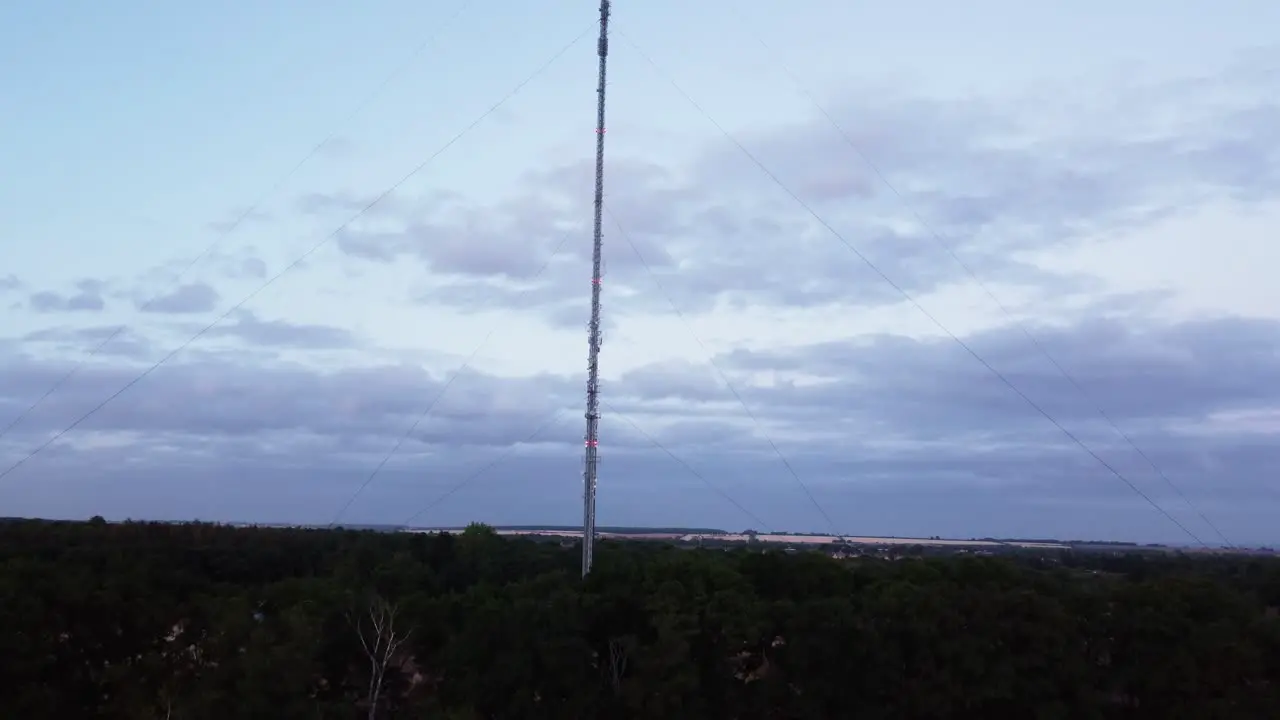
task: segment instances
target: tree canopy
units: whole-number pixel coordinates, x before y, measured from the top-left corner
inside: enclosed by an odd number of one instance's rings
[[[369,531],[243,528],[204,524],[110,523],[11,522],[0,524],[0,708],[14,718],[454,718],[569,719],[962,718],[1280,718],[1280,562],[1254,557],[1063,552],[1002,558],[928,557],[834,559],[816,552],[781,553],[755,547],[689,550],[657,542],[601,542],[592,576],[578,578],[579,553],[561,542],[508,539],[476,524],[457,534],[378,533]]]

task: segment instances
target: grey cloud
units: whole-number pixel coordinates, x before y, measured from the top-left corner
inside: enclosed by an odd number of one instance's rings
[[[346,193],[321,194],[317,193],[309,193],[299,197],[296,204],[299,211],[305,214],[311,215],[322,214],[333,211],[358,212],[376,200],[376,196],[365,198],[356,197]]]
[[[62,326],[42,329],[28,333],[21,339],[25,343],[38,343],[47,345],[52,350],[61,354],[75,354],[88,352],[105,356],[115,356],[134,359],[144,358],[152,354],[153,346],[149,339],[128,328],[116,326],[71,327]]]
[[[589,322],[591,305],[589,291],[584,288],[579,297],[562,301],[557,304],[543,307],[541,319],[553,329],[561,329],[580,330],[584,335],[584,342]],[[616,313],[610,311],[607,300],[602,300],[602,313],[600,321],[602,343],[606,345],[623,324]],[[536,307],[542,306],[535,301],[531,306]]]
[[[350,331],[340,328],[322,325],[293,323],[281,320],[262,320],[253,311],[241,310],[234,314],[234,323],[220,324],[204,333],[213,337],[233,337],[256,347],[271,348],[295,348],[319,350],[326,349],[351,349],[358,345],[357,339]]]
[[[882,494],[894,487],[914,487],[925,498],[960,487],[1001,492],[1065,512],[1113,512],[1122,505],[1133,508],[1134,522],[1169,537],[1149,516],[1159,515],[951,341],[884,337],[767,353],[735,352],[717,361],[734,376],[739,390],[803,477],[827,495]],[[1020,330],[1007,328],[966,339],[977,351],[1041,406],[1206,541],[1217,539],[1180,497],[1096,414],[1099,405],[1228,536],[1263,532],[1256,520],[1231,524],[1249,508],[1278,507],[1280,495],[1272,480],[1280,469],[1280,455],[1273,438],[1280,428],[1280,323],[1243,318],[1167,324],[1094,322],[1066,328],[1036,330],[1036,336],[1089,392],[1085,399],[1042,358]],[[639,413],[664,394],[682,394],[693,407],[720,403],[701,426],[734,432],[722,419],[736,414],[738,430],[753,428],[727,390],[693,392],[654,369],[623,378],[623,412]],[[821,381],[820,386],[784,381],[767,389],[750,385],[740,373],[764,370]],[[762,438],[755,439],[755,467],[741,476],[760,476],[772,453]],[[688,430],[660,434],[668,445],[687,452]],[[725,468],[744,463],[740,455],[716,463],[717,475],[736,475]],[[687,379],[708,373],[667,367]],[[777,482],[786,482],[790,475],[775,468]]]
[[[1280,107],[1272,100],[1280,73],[1254,62],[1228,67],[1204,82],[1177,81],[1117,89],[1115,95],[1069,98],[1024,96],[959,103],[891,93],[850,93],[828,109],[903,195],[905,203],[888,191],[824,119],[768,130],[741,138],[752,153],[896,283],[915,296],[969,278],[913,217],[915,210],[984,281],[1014,284],[1059,296],[1096,290],[1094,279],[1033,266],[1016,258],[1022,254],[1080,240],[1099,231],[1147,224],[1218,197],[1255,201],[1280,195]],[[684,311],[700,311],[720,302],[741,306],[897,302],[898,294],[780,190],[730,143],[720,141],[676,169],[623,157],[609,164],[606,232],[610,298],[616,309],[662,306],[630,244],[634,242],[660,282]],[[420,211],[410,219],[351,229],[339,241],[344,253],[382,262],[414,257],[446,282],[422,296],[427,302],[505,307],[542,301],[551,309],[582,292],[589,253],[591,163],[579,161],[529,173],[519,194],[488,205]],[[522,288],[567,235],[562,262],[552,263],[531,294]],[[1183,122],[1171,130],[1163,119],[1177,115]]]
[[[1139,432],[1162,433],[1177,424],[1203,423],[1216,413],[1280,409],[1280,325],[1272,321],[1236,318],[1164,324],[1096,320],[1064,328],[1034,328],[1031,334],[1094,398],[1086,402],[1017,328],[1006,327],[965,338],[966,343],[1018,388],[1069,428],[1099,431],[1098,404],[1116,421]],[[721,366],[738,370],[767,370],[819,380],[817,385],[749,389],[748,394],[784,417],[809,418],[834,402],[839,409],[836,422],[871,424],[926,439],[996,433],[1026,438],[1031,428],[1042,428],[1049,438],[1059,434],[1001,382],[950,339],[917,340],[887,335],[777,352],[736,351],[721,360]]]
[[[357,144],[349,138],[341,136],[335,136],[329,138],[320,145],[317,152],[324,157],[333,158],[343,158],[349,156],[354,150]]]
[[[204,261],[214,266],[221,275],[231,279],[265,279],[267,272],[267,265],[257,254],[256,249],[250,246],[243,246],[232,250],[215,250],[207,254]]]
[[[550,255],[552,246],[564,246],[570,251],[584,244],[568,242],[574,234],[581,235],[581,230],[544,211],[542,203],[554,201],[549,198],[536,197],[504,208],[502,213],[494,213],[484,208],[463,207],[448,197],[442,199],[434,196],[424,201],[438,208],[435,212],[405,221],[393,230],[344,229],[338,236],[338,247],[342,252],[361,259],[386,262],[405,256],[416,258],[425,263],[436,273],[469,277],[491,277],[525,280],[532,278]],[[591,236],[588,231],[584,237],[588,254]]]
[[[406,429],[443,387],[444,377],[409,365],[380,365],[326,369],[279,361],[251,365],[242,363],[240,351],[206,352],[197,359],[168,364],[151,373],[93,417],[82,429],[87,433],[141,433],[137,440],[140,445],[188,444],[197,455],[204,440],[236,441],[265,450],[269,444],[295,437],[307,442],[317,440],[335,453],[368,451],[370,440],[380,449]],[[450,386],[448,398],[414,435],[419,443],[481,445],[510,440],[512,426],[531,427],[535,418],[557,408],[557,398],[578,396],[577,388],[555,378],[509,380],[466,373]],[[98,362],[85,365],[77,375],[78,379],[51,396],[23,433],[37,437],[57,428],[138,376],[136,367]],[[5,359],[0,415],[28,403],[67,372],[69,359],[60,363],[13,355]]]
[[[241,263],[238,272],[239,276],[261,279],[266,278],[267,269],[264,261],[258,258],[245,258]]]
[[[10,275],[0,276],[0,293],[6,293],[12,291],[21,289],[24,285],[15,275],[9,274]]]
[[[139,300],[137,304],[140,310],[153,313],[176,314],[189,314],[210,312],[215,309],[220,298],[219,293],[210,285],[201,281],[182,285],[164,295],[156,297],[149,302]]]
[[[851,487],[912,484],[922,489],[952,485],[980,488],[994,483],[1020,493],[1057,495],[1072,487],[1071,497],[1128,502],[1129,490],[951,341],[880,337],[773,352],[734,352],[718,359],[751,409],[805,478],[833,493]],[[1271,480],[1280,469],[1280,453],[1272,440],[1280,424],[1280,324],[1269,321],[1228,319],[1170,324],[1090,322],[1067,328],[1036,330],[1037,337],[1089,393],[1085,399],[1045,361],[1017,328],[980,333],[966,341],[1047,412],[1161,503],[1182,504],[1180,499],[1096,412],[1099,405],[1189,495],[1203,502],[1229,497],[1273,504],[1278,498]],[[751,447],[758,476],[773,454],[744,411],[706,369],[668,365],[630,373],[609,388],[620,396],[611,402],[627,415],[673,414],[737,439],[738,453]],[[678,424],[656,435],[676,451],[701,453],[702,442]],[[753,386],[743,374],[774,372],[780,381],[770,387]],[[681,406],[660,400],[674,396],[685,399]],[[790,476],[776,468],[773,476],[784,483]]]
[[[648,365],[625,374],[619,379],[618,384],[629,389],[649,401],[673,399],[689,402],[707,402],[723,397],[720,387],[720,379],[708,364],[695,365],[686,361],[668,361]]]
[[[904,531],[937,523],[929,534],[1013,532],[1027,517],[1039,517],[1053,535],[1178,539],[1166,522],[951,343],[884,336],[775,352],[736,352],[717,358],[763,427],[827,510],[851,531]],[[408,365],[365,365],[339,368],[282,362],[246,364],[240,352],[211,352],[161,368],[23,469],[8,494],[31,482],[89,483],[104,466],[154,475],[167,468],[177,483],[190,474],[283,477],[301,494],[303,468],[313,468],[316,499],[351,491],[438,395],[448,374]],[[1280,453],[1272,439],[1280,424],[1280,323],[1244,319],[1166,323],[1136,318],[1038,329],[1036,335],[1128,433],[1233,540],[1272,537],[1280,493],[1270,480],[1280,471]],[[740,513],[651,444],[653,436],[711,482],[779,527],[817,528],[822,525],[760,431],[709,366],[667,363],[637,370],[604,385],[603,464],[612,516],[671,523],[688,497],[712,517],[694,524],[746,525]],[[581,376],[494,377],[471,371],[461,374],[389,467],[386,489],[371,494],[384,520],[496,459],[561,410],[562,418],[536,443],[519,449],[491,473],[502,509],[459,498],[473,520],[537,509],[551,487],[571,506],[581,448]],[[976,350],[1153,498],[1211,541],[1194,512],[1097,418],[1015,328],[987,331],[968,338]],[[133,378],[136,368],[94,362],[5,440],[10,458]],[[52,363],[11,355],[0,372],[0,418],[15,414],[66,369]],[[777,382],[760,387],[742,374],[770,370]],[[885,509],[898,502],[896,530],[883,530]],[[938,498],[952,498],[960,515],[948,520]]]
[[[219,235],[229,234],[243,225],[270,222],[273,218],[271,214],[263,210],[255,208],[244,208],[228,214],[225,218],[208,223],[209,229]]]
[[[414,247],[431,248],[432,269],[443,274],[457,273],[486,276],[495,275],[526,279],[537,262],[536,245],[511,242],[514,238],[527,236],[538,231],[530,227],[518,228],[515,224],[489,230],[476,230],[466,236],[440,232],[428,224],[411,225],[402,232],[364,232],[344,231],[338,238],[339,248],[347,254],[367,260],[389,261],[407,253]],[[492,252],[494,239],[505,243],[504,252],[498,253]]]
[[[28,299],[28,306],[33,310],[40,313],[57,312],[98,312],[105,308],[104,292],[106,284],[101,281],[89,279],[76,282],[76,293],[65,294],[52,291],[44,291],[33,293]]]
[[[388,215],[397,215],[410,218],[419,215],[442,211],[452,206],[460,196],[446,191],[436,191],[428,197],[415,199],[404,197],[397,193],[359,193],[348,191],[339,191],[326,193],[310,192],[298,197],[294,203],[295,209],[306,216],[351,216],[358,213],[363,218],[375,218]]]

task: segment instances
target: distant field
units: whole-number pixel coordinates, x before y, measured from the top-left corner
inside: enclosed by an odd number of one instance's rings
[[[807,545],[824,545],[838,543],[865,545],[914,545],[938,547],[1019,547],[1033,549],[1069,549],[1070,544],[1037,541],[883,537],[761,533],[754,535],[755,542],[778,544]],[[653,528],[603,527],[598,530],[599,537],[621,539],[677,540],[688,542],[711,540],[719,542],[749,542],[753,537],[742,533],[730,533],[720,530],[681,528]],[[498,534],[510,536],[581,537],[581,528],[562,526],[537,527],[533,526],[505,526],[494,528]],[[457,527],[409,528],[408,532],[455,532],[464,529]]]
[[[1165,553],[1170,552],[1217,553],[1226,552],[1265,555],[1275,555],[1275,549],[1242,547],[1231,548],[1207,547],[1190,547],[1154,544],[1140,544],[1132,542],[1003,538],[975,538],[965,539],[861,536],[841,536],[810,534],[760,533],[753,536],[756,542],[772,544],[799,545],[823,545],[841,543],[848,545],[879,546],[913,546],[944,548],[1014,548],[1056,550],[1068,549],[1090,552],[1146,552]],[[597,531],[601,538],[688,542],[709,541],[723,543],[749,542],[750,536],[745,533],[732,533],[716,528],[601,526]],[[515,525],[493,527],[498,534],[510,536],[581,537],[581,528],[573,526],[557,526]],[[399,525],[364,523],[345,523],[337,526],[344,529],[387,532],[435,533],[439,532],[460,533],[466,526],[411,527]],[[321,529],[328,526],[303,523],[228,522],[216,523],[234,527],[303,528]],[[38,518],[0,517],[0,524],[31,521]]]

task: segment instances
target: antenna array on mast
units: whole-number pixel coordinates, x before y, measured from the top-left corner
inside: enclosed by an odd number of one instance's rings
[[[595,521],[598,457],[599,391],[598,360],[601,342],[601,335],[602,231],[604,147],[605,127],[606,73],[608,49],[608,24],[610,12],[610,0],[600,0],[600,32],[597,47],[599,60],[597,109],[593,241],[590,319],[588,329],[589,343],[584,464],[582,573],[585,578],[592,568],[595,533]]]

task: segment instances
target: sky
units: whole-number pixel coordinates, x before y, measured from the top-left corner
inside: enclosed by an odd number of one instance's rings
[[[1028,537],[1251,545],[1280,543],[1280,283],[1272,282],[1280,260],[1280,5],[1259,0],[1101,2],[915,1],[895,3],[619,0],[613,10],[609,61],[599,523],[943,537]],[[0,515],[280,522],[566,524],[580,522],[595,126],[597,7],[591,0],[426,1],[259,0],[214,4],[57,0],[0,7],[0,429]]]

